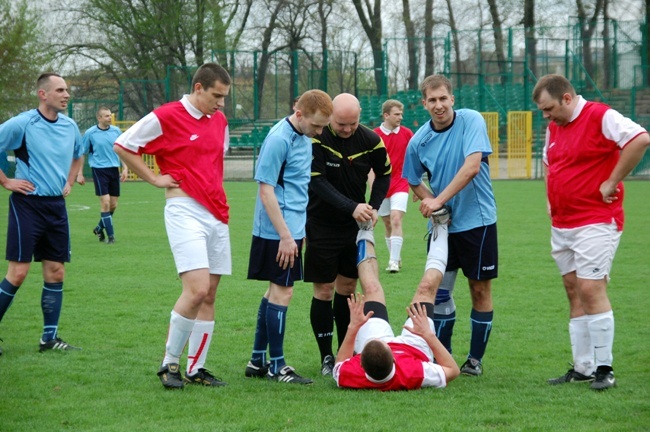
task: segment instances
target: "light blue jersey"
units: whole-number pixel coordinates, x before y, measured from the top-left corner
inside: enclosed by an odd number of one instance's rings
[[[446,204],[452,208],[452,222],[449,228],[450,233],[461,232],[495,223],[497,219],[495,201],[492,189],[487,158],[492,152],[484,119],[477,111],[465,109],[455,110],[455,119],[449,127],[441,131],[434,131],[431,120],[421,127],[411,139],[406,152],[402,176],[412,185],[416,186],[421,183],[423,174],[428,173],[430,187],[435,197],[449,185],[464,163],[466,158],[473,153],[481,152],[483,158],[478,175]]]
[[[95,125],[87,130],[83,137],[84,154],[90,154],[88,159],[90,167],[95,168],[105,168],[120,167],[121,163],[113,148],[116,138],[120,136],[122,132],[118,127],[110,125],[106,130],[102,129]]]
[[[83,148],[81,135],[77,125],[71,118],[59,113],[56,121],[51,121],[42,116],[36,108],[22,113],[8,120],[0,126],[0,152],[7,150],[13,150],[16,158],[16,169],[15,178],[29,181],[36,187],[32,195],[45,196],[61,196],[69,174],[73,158],[77,159],[83,155]]]
[[[264,183],[274,187],[277,200],[285,222],[291,233],[293,238],[297,240],[305,237],[306,210],[308,200],[308,186],[311,175],[312,147],[311,139],[297,132],[290,123],[287,117],[273,126],[262,145],[256,166],[255,180],[259,183]],[[280,237],[267,214],[258,193],[255,205],[253,235],[266,239],[279,240]]]

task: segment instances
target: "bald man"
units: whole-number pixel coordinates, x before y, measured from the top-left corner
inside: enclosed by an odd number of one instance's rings
[[[336,322],[339,347],[344,338],[350,319],[347,298],[355,292],[358,276],[356,264],[357,251],[356,238],[359,227],[372,228],[378,219],[378,210],[387,193],[390,182],[391,165],[382,139],[372,130],[360,124],[361,107],[357,97],[344,92],[333,99],[333,110],[328,127],[312,140],[313,154],[306,231],[307,242],[304,281],[313,283],[314,294],[310,314],[311,325],[319,348],[323,375],[330,375],[334,366],[334,357],[332,349],[334,322]],[[368,174],[371,170],[377,175],[372,185],[370,199],[366,201]]]

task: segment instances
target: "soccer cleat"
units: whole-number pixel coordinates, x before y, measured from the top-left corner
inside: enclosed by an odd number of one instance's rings
[[[567,373],[559,377],[550,379],[547,380],[548,384],[555,385],[567,383],[571,383],[590,382],[594,380],[594,375],[585,375],[576,371],[573,368],[569,370],[568,369]]]
[[[462,366],[460,369],[461,374],[468,376],[482,376],[482,366],[481,362],[473,358],[469,358]]]
[[[389,261],[388,267],[385,270],[391,273],[398,273],[400,270],[400,266],[398,261]]]
[[[44,352],[50,350],[58,351],[77,350],[81,350],[81,348],[72,346],[67,343],[57,336],[53,339],[44,343],[41,339],[39,345],[39,352]]]
[[[161,366],[157,374],[161,382],[166,389],[184,389],[184,383],[180,372],[180,368],[179,364],[175,363],[171,363]]]
[[[114,236],[109,236],[107,242],[105,243],[110,244],[115,244],[115,240]]]
[[[95,227],[93,230],[93,234],[98,237],[98,238],[100,242],[104,242],[106,237],[105,238],[104,230],[102,229],[98,229],[98,227]]]
[[[245,377],[258,378],[265,378],[269,369],[270,362],[263,366],[256,366],[250,361],[249,361],[245,370]]]
[[[313,383],[312,379],[305,378],[301,376],[296,373],[294,368],[290,366],[286,365],[274,375],[270,370],[267,373],[267,379],[274,381],[295,384],[299,384],[308,385]]]
[[[184,382],[190,384],[195,384],[212,387],[226,386],[228,384],[213,375],[210,371],[204,368],[199,368],[197,373],[191,376],[185,375]]]
[[[321,372],[322,375],[325,376],[332,375],[333,370],[335,363],[335,361],[332,355],[326,355],[322,363]]]
[[[608,366],[599,366],[595,373],[595,378],[592,383],[590,387],[594,390],[599,391],[605,390],[616,386],[616,382],[612,368]]]

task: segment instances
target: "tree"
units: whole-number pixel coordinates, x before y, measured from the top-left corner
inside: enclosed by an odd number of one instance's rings
[[[590,79],[595,76],[595,66],[593,62],[591,47],[591,41],[598,24],[598,18],[603,8],[604,0],[596,0],[596,3],[593,9],[593,12],[590,17],[588,11],[582,0],[576,0],[578,19],[578,24],[580,32],[580,39],[582,46],[583,57],[582,58],[585,70]],[[594,87],[591,79],[586,82],[588,88]]]
[[[235,21],[235,12],[243,8],[244,19],[252,1],[198,0],[155,1],[149,0],[84,0],[62,3],[59,18],[69,17],[69,25],[61,25],[69,34],[60,36],[59,50],[83,65],[77,72],[80,78],[77,96],[96,97],[98,82],[112,82],[112,88],[121,83],[124,107],[130,108],[130,116],[137,118],[145,114],[157,106],[188,91],[188,82],[195,67],[207,60],[212,60],[212,49],[228,47],[226,27]],[[172,71],[180,71],[176,80],[165,81]],[[235,38],[241,33],[233,32]]]
[[[492,17],[492,25],[494,37],[495,51],[497,59],[497,65],[499,73],[501,77],[501,81],[504,85],[507,80],[506,61],[504,53],[504,44],[502,28],[502,22],[498,10],[496,0],[487,0],[491,17]]]
[[[351,0],[357,13],[363,29],[367,36],[373,53],[374,73],[375,81],[378,95],[381,95],[384,90],[384,64],[382,44],[381,0],[374,0],[374,7],[369,0],[364,0],[363,5],[361,0]]]
[[[29,11],[26,0],[15,3],[10,0],[0,0],[0,45],[0,109],[0,122],[5,120],[35,105],[35,85],[38,75],[46,69],[51,56],[43,49],[45,45],[39,25],[40,21],[38,15]]]
[[[524,12],[523,23],[525,34],[525,51],[529,70],[536,76],[537,74],[537,56],[536,43],[537,45],[535,30],[535,0],[524,0]],[[524,70],[524,74],[528,73]]]
[[[417,50],[418,46],[415,33],[415,27],[411,17],[409,0],[402,0],[403,12],[403,21],[404,23],[407,41],[407,50],[409,67],[408,74],[408,88],[413,90],[418,88],[418,73]]]
[[[426,0],[425,5],[425,19],[424,40],[425,62],[425,77],[434,73],[434,61],[433,32],[434,21],[433,14],[433,0]]]

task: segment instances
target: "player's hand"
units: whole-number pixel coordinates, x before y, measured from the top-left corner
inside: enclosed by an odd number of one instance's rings
[[[370,311],[366,314],[364,314],[364,296],[358,293],[354,293],[349,296],[347,300],[350,311],[350,321],[348,327],[357,330],[371,318],[374,313],[373,311]]]
[[[359,203],[355,209],[352,215],[354,219],[358,222],[365,222],[373,219],[373,207],[366,203]]]
[[[154,179],[153,185],[160,188],[176,188],[180,187],[180,182],[178,182],[172,177],[168,174],[163,174],[165,175],[160,175],[156,176],[155,181]]]
[[[128,176],[128,169],[124,168],[121,173],[120,178],[121,182],[125,182],[127,180]]]
[[[78,173],[76,178],[76,182],[81,185],[85,185],[85,178],[82,173]]]
[[[420,211],[424,218],[430,218],[433,212],[439,209],[445,204],[440,202],[437,198],[426,198],[421,201],[420,207]]]
[[[421,303],[414,303],[405,308],[413,326],[404,325],[403,328],[419,336],[423,337],[426,335],[435,334],[431,328],[429,320],[427,316],[426,309]]]
[[[63,197],[67,197],[70,193],[72,189],[72,185],[70,183],[66,182],[63,189],[62,195]]]
[[[7,179],[7,181],[3,184],[4,188],[10,191],[20,193],[26,195],[34,191],[36,187],[32,183],[26,180],[16,179]]]
[[[299,253],[297,244],[293,238],[289,238],[287,239],[281,239],[276,257],[276,261],[281,268],[286,271],[287,267],[293,268],[296,256],[297,258]]]
[[[617,196],[620,192],[620,190],[617,183],[607,180],[600,185],[600,192],[603,198],[603,202],[610,204],[618,200],[618,196]]]

